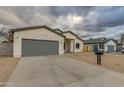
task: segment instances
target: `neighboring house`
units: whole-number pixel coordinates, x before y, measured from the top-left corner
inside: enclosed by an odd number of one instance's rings
[[[69,31],[68,32],[64,32],[58,29],[51,29],[50,27],[44,26],[34,26],[32,27],[26,27],[22,28],[12,29],[9,31],[13,32],[14,46],[13,53],[14,57],[18,57],[33,56],[38,56],[51,55],[64,54],[64,52],[82,52],[83,50],[83,42],[78,36],[73,33]]]
[[[111,39],[99,38],[97,39],[93,39],[85,40],[84,43],[84,51],[87,52],[94,52],[100,49],[103,49],[105,53],[106,52],[116,52],[116,44],[115,40]]]

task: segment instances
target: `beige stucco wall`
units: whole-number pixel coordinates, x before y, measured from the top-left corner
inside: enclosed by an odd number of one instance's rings
[[[19,31],[14,33],[14,46],[13,53],[14,57],[21,57],[21,53],[22,49],[21,51],[22,47],[22,38],[29,39],[45,40],[47,40],[59,41],[59,54],[63,54],[64,52],[64,37],[63,37],[59,35],[57,35],[57,34],[52,32],[47,29],[43,28],[39,28],[41,29],[36,29],[24,31]]]
[[[75,40],[71,40],[70,47],[71,45],[71,52],[74,52],[75,50]]]
[[[70,45],[71,41],[72,40],[67,40],[63,41],[65,42],[65,52],[69,52],[71,49],[70,50],[71,46],[70,48],[71,43]]]
[[[70,47],[71,45],[71,52],[83,52],[83,41],[82,41],[76,37],[76,36],[69,32],[67,33],[62,34],[68,39],[72,39],[70,45],[71,43]],[[78,49],[76,49],[76,43],[80,43],[80,48]]]
[[[69,39],[76,39],[76,38],[73,34],[69,33],[63,33],[64,36]]]
[[[83,52],[83,41],[79,40],[81,39],[76,39],[75,42],[75,52]],[[80,48],[78,49],[76,49],[76,43],[79,43],[80,44]]]

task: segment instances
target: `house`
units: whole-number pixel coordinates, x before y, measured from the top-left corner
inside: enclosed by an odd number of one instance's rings
[[[38,56],[51,55],[64,54],[66,52],[82,52],[83,50],[83,40],[81,39],[75,34],[70,31],[64,32],[58,29],[51,29],[50,27],[46,26],[42,25],[44,26],[36,26],[20,28],[13,29],[9,30],[13,33],[13,43],[14,41],[13,56],[15,57],[19,57],[34,56]]]
[[[87,52],[92,52],[96,51],[100,49],[103,49],[105,53],[106,52],[116,52],[116,44],[115,40],[111,39],[101,38],[97,38],[99,39],[93,39],[85,40],[84,43],[84,51]]]
[[[65,31],[67,32],[63,32],[64,37],[65,35],[64,46],[64,51],[67,52],[82,52],[83,50],[83,40],[81,39],[75,34],[70,31]]]

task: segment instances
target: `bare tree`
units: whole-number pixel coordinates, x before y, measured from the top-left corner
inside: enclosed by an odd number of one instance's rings
[[[121,43],[123,46],[124,42],[124,34],[122,34],[121,37]]]
[[[3,27],[0,31],[0,36],[6,39],[8,42],[12,42],[13,38],[13,36],[12,32],[9,32],[9,29],[5,27]]]

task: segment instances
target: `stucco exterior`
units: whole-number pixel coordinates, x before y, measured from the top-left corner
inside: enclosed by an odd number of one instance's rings
[[[13,53],[14,57],[21,57],[22,47],[22,39],[28,39],[43,40],[48,40],[55,41],[59,41],[59,54],[64,54],[64,37],[61,36],[55,33],[52,33],[54,32],[47,30],[49,29],[44,28],[41,28],[37,29],[28,30],[24,31],[26,30],[22,31],[18,31],[14,32],[14,48]]]
[[[104,42],[100,43],[102,42],[98,43],[94,42],[95,43],[84,43],[84,51],[87,52],[92,52],[96,51],[100,49],[103,49],[105,53],[106,52],[111,52],[110,51],[109,48],[111,48],[107,46],[111,46],[114,47],[113,52],[116,52],[116,43],[112,40],[106,40],[106,42],[102,43]],[[97,50],[95,50],[95,46],[97,46]],[[108,51],[108,50],[109,50],[109,51]]]
[[[82,52],[83,50],[83,41],[79,40],[81,39],[76,39],[75,42],[80,44],[80,48],[78,49],[77,50],[75,46],[75,52]]]
[[[67,33],[63,33],[63,34],[66,38],[67,39],[76,39],[76,36],[72,34],[69,32]]]
[[[83,41],[76,37],[78,36],[75,35],[71,33],[73,32],[67,32],[62,34],[65,36],[65,41],[66,47],[65,47],[67,50],[67,52],[69,48],[70,50],[70,52],[83,52]],[[76,47],[76,43],[79,43],[80,47],[77,49]],[[68,48],[67,49],[67,47],[68,47]]]
[[[108,45],[113,45],[114,47],[114,51],[116,51],[116,43],[112,40],[109,41],[104,44],[104,52],[107,52],[108,50]]]
[[[70,39],[65,39],[64,43],[65,41],[65,52],[74,52],[74,40]]]
[[[83,40],[82,40],[75,34],[70,31],[65,32],[52,29],[46,26],[34,26],[30,27],[26,27],[22,28],[12,29],[10,30],[14,33],[13,38],[14,41],[13,48],[14,46],[13,51],[13,56],[16,57],[22,57],[22,51],[24,48],[22,49],[22,39],[24,42],[24,39],[33,40],[39,40],[43,41],[44,40],[51,41],[55,41],[59,42],[57,49],[58,47],[58,53],[56,54],[64,54],[64,52],[83,52]],[[50,48],[46,49],[48,48],[45,48],[46,50],[45,52],[47,52],[47,50],[50,51],[47,49],[50,49]],[[76,44],[78,43],[78,48],[76,48]],[[23,44],[24,45],[28,44],[26,43],[27,44]],[[39,44],[41,44],[40,42]],[[38,46],[37,44],[36,46]],[[29,47],[30,49],[30,46]]]

